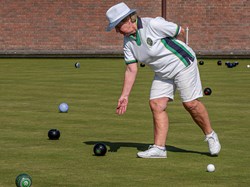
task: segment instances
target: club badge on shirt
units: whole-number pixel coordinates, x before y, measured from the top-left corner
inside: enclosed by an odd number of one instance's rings
[[[147,43],[150,47],[151,46],[153,45],[153,42],[151,38],[147,38]]]

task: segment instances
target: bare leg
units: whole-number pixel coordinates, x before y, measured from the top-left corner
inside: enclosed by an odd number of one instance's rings
[[[195,100],[188,102],[183,102],[183,105],[188,112],[189,112],[193,119],[196,123],[202,130],[205,135],[210,134],[212,132],[212,128],[210,122],[208,113],[205,107],[202,102],[196,99],[197,100]]]
[[[150,106],[152,113],[153,117],[154,129],[154,144],[160,146],[165,146],[166,144],[166,140],[168,131],[169,123],[168,116],[166,112],[167,104],[169,100],[168,98],[158,98],[160,99],[156,99],[150,100]]]

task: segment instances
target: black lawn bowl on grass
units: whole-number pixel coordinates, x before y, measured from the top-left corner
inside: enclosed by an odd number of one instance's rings
[[[234,62],[232,63],[233,67],[236,67],[238,64],[238,62]]]
[[[202,59],[200,62],[199,60],[199,65],[204,65],[204,61]]]
[[[98,143],[94,145],[93,151],[95,156],[104,156],[106,154],[107,150],[107,148],[105,144],[101,143]]]
[[[50,140],[58,140],[60,137],[60,131],[56,129],[50,129],[48,132],[48,136]]]
[[[231,62],[233,63],[229,62],[226,62],[225,65],[229,68],[234,68],[235,67],[240,63],[236,61],[237,62]]]
[[[209,89],[208,87],[204,89],[204,94],[207,95],[211,95],[212,91],[210,87]]]
[[[23,173],[23,174],[18,175],[16,178],[15,182],[17,187],[31,187],[32,183],[32,178],[27,174]]]
[[[80,63],[78,62],[75,63],[75,68],[80,68]]]
[[[145,64],[144,63],[140,63],[140,67],[145,67]]]
[[[222,61],[220,60],[218,60],[217,63],[217,65],[221,66],[222,65]]]
[[[229,62],[228,64],[227,62],[227,67],[229,68],[233,68],[235,66],[233,64]]]

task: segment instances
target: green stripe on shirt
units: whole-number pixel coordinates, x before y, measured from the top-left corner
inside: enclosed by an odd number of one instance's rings
[[[167,49],[177,56],[184,64],[186,66],[186,68],[189,64],[184,57],[173,48],[169,46],[165,40],[163,38],[161,41]]]
[[[129,65],[127,64],[137,63],[139,61],[135,60],[130,60],[132,61],[125,61],[126,64]]]
[[[176,33],[175,33],[174,37],[177,37],[179,33],[180,27],[181,26],[177,25]]]

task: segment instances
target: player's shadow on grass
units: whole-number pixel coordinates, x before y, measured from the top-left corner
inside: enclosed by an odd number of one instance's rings
[[[103,143],[109,147],[109,152],[117,152],[120,148],[124,147],[128,147],[135,148],[139,151],[143,151],[147,150],[150,144],[139,143],[123,142],[116,142],[98,141],[85,141],[87,142],[82,142],[88,145],[95,145],[97,143]],[[207,152],[203,152],[188,150],[184,149],[169,145],[166,146],[167,151],[172,152],[189,153],[199,154],[203,155],[212,156]]]

